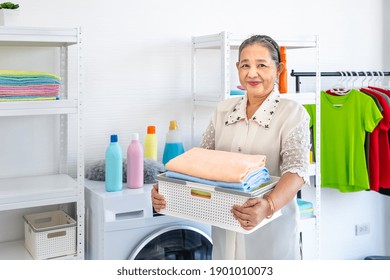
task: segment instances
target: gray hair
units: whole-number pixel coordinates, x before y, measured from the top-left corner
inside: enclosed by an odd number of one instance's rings
[[[260,44],[268,49],[271,55],[272,60],[274,61],[276,65],[279,65],[280,61],[280,52],[279,45],[271,37],[264,35],[254,35],[247,39],[242,42],[239,48],[239,55],[238,59],[240,60],[240,56],[243,49],[249,45]]]

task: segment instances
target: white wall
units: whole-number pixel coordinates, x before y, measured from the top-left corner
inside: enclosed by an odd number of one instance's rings
[[[320,1],[304,0],[290,1],[286,0],[274,1],[245,0],[239,1],[221,0],[207,1],[203,0],[191,1],[169,0],[161,1],[145,0],[141,1],[45,0],[28,1],[21,0],[20,20],[18,24],[29,26],[81,26],[82,32],[85,115],[85,159],[87,164],[103,158],[110,134],[117,133],[124,152],[127,147],[132,132],[139,132],[143,141],[147,125],[156,125],[159,139],[159,157],[162,157],[165,133],[168,129],[169,120],[176,119],[184,133],[185,146],[190,146],[191,116],[191,36],[212,34],[227,31],[242,33],[260,33],[273,35],[320,35],[321,57],[321,71],[356,70],[389,70],[390,65],[388,56],[389,42],[388,32],[385,28],[385,11],[390,11],[386,0],[327,0]],[[390,203],[389,198],[369,192],[346,194],[324,189],[322,199],[321,242],[321,259],[358,259],[370,254],[390,254],[390,246],[386,242],[386,233],[390,232],[385,222],[389,220],[389,214],[384,214]],[[303,56],[290,60],[289,70],[314,71],[313,65]],[[354,237],[354,224],[371,222],[371,234],[363,237]],[[210,112],[203,112],[203,122],[207,123]],[[323,87],[332,84],[334,80],[323,80]],[[307,81],[306,87],[314,86],[312,81]],[[203,129],[198,129],[198,138]]]

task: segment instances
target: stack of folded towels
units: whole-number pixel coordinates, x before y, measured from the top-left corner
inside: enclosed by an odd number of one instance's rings
[[[61,81],[60,77],[50,73],[39,72],[35,71],[11,70],[0,70],[0,102],[13,101],[21,101],[44,100],[54,100],[59,99],[60,85]]]
[[[302,200],[301,198],[297,198],[297,202],[299,207],[300,212],[300,216],[302,219],[307,218],[315,217],[314,216],[314,212],[313,203],[312,203],[308,201]]]
[[[255,189],[261,185],[270,181],[270,174],[265,166],[266,156],[262,155],[249,155],[245,154],[221,151],[211,150],[200,148],[193,148],[170,160],[165,166],[167,170],[166,175],[168,177],[215,186],[222,187],[244,191],[250,191]]]

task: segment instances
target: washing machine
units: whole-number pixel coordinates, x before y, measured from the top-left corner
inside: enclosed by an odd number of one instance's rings
[[[139,259],[148,260],[177,260],[181,259],[188,260],[206,260],[211,259],[212,246],[211,233],[211,226],[193,221],[159,214],[154,212],[151,202],[151,193],[152,185],[147,185],[139,189],[128,189],[124,183],[122,191],[110,192],[105,192],[105,182],[85,180],[86,254],[86,259],[100,259],[121,260],[128,259],[135,260]]]

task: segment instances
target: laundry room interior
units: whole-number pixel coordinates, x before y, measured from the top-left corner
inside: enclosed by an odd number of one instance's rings
[[[231,204],[222,216],[215,215],[223,206],[215,205],[210,209],[198,209],[197,202],[212,204],[218,192],[224,193],[221,204],[231,203],[230,196],[251,199],[253,194],[236,194],[240,191],[220,191],[221,187],[199,187],[200,191],[181,194],[181,190],[191,189],[184,179],[173,180],[165,176],[169,143],[181,143],[183,150],[172,156],[171,160],[200,146],[219,102],[245,94],[241,86],[238,65],[240,44],[252,35],[268,35],[285,49],[285,91],[281,91],[279,82],[280,100],[294,100],[311,118],[311,139],[308,170],[309,183],[304,185],[293,198],[298,208],[299,260],[357,260],[390,259],[390,176],[389,124],[390,120],[390,0],[269,1],[249,0],[182,1],[176,0],[111,1],[41,0],[35,1],[19,0],[17,9],[0,9],[0,95],[0,260],[30,260],[39,259],[82,260],[213,260],[213,247],[225,242],[225,249],[237,246],[228,240],[214,240],[212,231],[231,218],[234,226],[224,228],[241,236],[250,237],[230,211]],[[354,113],[329,125],[322,125],[334,117],[323,113],[323,96],[336,87],[349,89],[343,96],[357,92],[369,97],[372,90],[380,91],[381,98],[371,99],[375,112],[364,109],[361,116]],[[352,129],[346,143],[348,150],[336,147],[345,133],[324,130],[341,122],[349,129],[353,118],[361,118],[357,122],[364,133],[360,150],[365,153],[362,159],[349,154],[350,142],[358,133]],[[108,163],[107,152],[114,142],[121,164],[115,171],[121,182],[119,189],[107,189]],[[349,177],[351,188],[325,183],[332,164],[338,167],[336,177],[357,173],[369,183],[365,186],[354,187],[354,179]],[[152,191],[157,184],[160,191],[166,190],[181,213],[170,213],[169,208],[158,212],[153,208]],[[283,218],[285,213],[264,196],[272,212],[255,231],[259,231]],[[137,162],[128,160],[133,142],[138,142],[142,156]],[[137,175],[133,172],[141,159],[142,186],[131,186]],[[349,163],[343,166],[337,163],[344,154]],[[57,93],[50,96],[42,91],[50,88]],[[364,164],[364,174],[356,165],[358,161]],[[30,86],[27,82],[30,77],[38,78]],[[42,90],[35,96],[31,96],[40,85]],[[196,217],[192,219],[185,211],[192,211]],[[18,88],[27,88],[25,96]],[[192,162],[189,166],[203,166]]]

